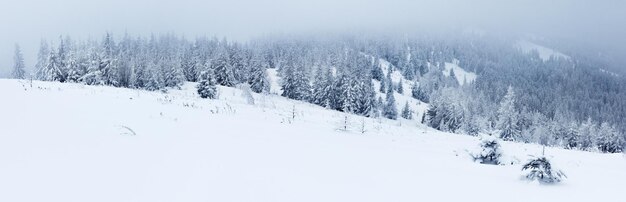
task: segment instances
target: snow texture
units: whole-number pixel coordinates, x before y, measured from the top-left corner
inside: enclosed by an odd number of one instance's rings
[[[460,85],[465,85],[463,84],[471,83],[475,81],[477,76],[475,73],[466,71],[458,65],[459,60],[456,60],[452,63],[445,63],[445,69],[442,73],[446,76],[450,76],[450,71],[453,70],[457,80]]]
[[[363,118],[325,109],[315,105],[286,99],[274,94],[252,94],[256,102],[252,106],[239,89],[217,86],[221,98],[214,100],[198,98],[194,83],[187,83],[179,89],[170,89],[165,93],[99,86],[18,80],[0,80],[0,90],[3,94],[0,118],[1,127],[0,140],[0,201],[21,202],[56,201],[71,202],[88,201],[92,202],[227,201],[500,201],[611,201],[622,199],[626,176],[626,157],[622,154],[602,154],[546,147],[545,154],[568,175],[569,179],[555,186],[542,186],[518,179],[522,164],[497,166],[474,163],[466,151],[479,143],[476,137],[439,132],[412,121]],[[527,156],[540,154],[541,146],[501,141],[503,153],[526,161]],[[337,125],[347,115],[352,123],[346,131],[337,131]],[[489,197],[485,197],[485,187],[489,187]],[[363,121],[365,132],[360,131]],[[398,102],[406,102],[398,96]]]

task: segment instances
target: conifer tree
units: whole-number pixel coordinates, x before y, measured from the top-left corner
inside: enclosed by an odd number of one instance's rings
[[[533,156],[530,161],[523,165],[522,171],[527,180],[531,181],[536,180],[544,184],[551,184],[560,182],[568,177],[560,170],[553,167],[550,162],[545,156],[535,157]]]
[[[383,109],[383,116],[389,119],[396,120],[397,118],[397,107],[395,102],[395,98],[393,92],[394,91],[388,91],[386,95],[386,102]]]
[[[282,89],[283,91],[281,95],[288,98],[298,100],[308,100],[310,93],[310,86],[307,75],[306,76],[302,67],[295,67],[293,62],[289,62],[282,68],[286,68],[284,77],[282,79]]]
[[[384,74],[380,66],[379,59],[375,58],[373,64],[372,63],[372,68],[371,75],[372,73],[372,78],[379,81],[383,81],[384,79]]]
[[[102,73],[100,70],[100,54],[94,50],[91,50],[88,57],[87,70],[86,74],[80,79],[84,83],[88,85],[102,85],[104,84],[103,80]]]
[[[376,93],[373,86],[372,79],[367,77],[358,81],[357,98],[356,109],[357,107],[357,114],[367,116],[373,116],[376,105]]]
[[[78,82],[83,75],[83,73],[79,63],[76,59],[77,59],[73,53],[74,52],[69,52],[66,64],[67,73],[68,71],[67,80],[69,82]]]
[[[258,55],[254,57],[250,63],[251,66],[249,75],[248,82],[252,91],[257,93],[268,92],[270,91],[270,86],[266,71],[266,63],[264,63],[261,59],[259,55]]]
[[[397,89],[397,92],[400,94],[404,94],[403,81],[401,78],[400,81],[399,80],[397,87],[398,85]]]
[[[153,62],[149,62],[146,72],[145,85],[144,89],[151,91],[159,90],[165,87],[164,82],[164,80],[162,74],[158,68],[158,65]]]
[[[518,114],[515,108],[514,101],[515,103],[515,94],[512,87],[509,87],[506,94],[500,103],[500,107],[498,111],[498,121],[496,127],[500,132],[500,137],[504,140],[516,140],[519,136],[520,132],[518,126]]]
[[[220,52],[212,63],[212,69],[214,69],[214,72],[217,84],[225,86],[231,87],[235,85],[235,80],[233,67],[232,67],[225,49]]]
[[[472,155],[475,161],[477,161],[483,164],[490,164],[497,165],[502,163],[500,158],[502,157],[502,151],[500,142],[498,138],[490,134],[486,135],[480,136],[480,152]]]
[[[209,70],[201,72],[198,85],[196,86],[198,94],[199,94],[201,98],[203,98],[216,99],[218,96],[215,79],[213,75],[212,70],[209,69]]]
[[[408,66],[407,67],[403,72],[403,75],[405,79],[411,80],[415,79],[415,73],[416,71],[414,66],[412,62],[409,62]]]
[[[15,47],[14,60],[14,64],[12,74],[12,78],[17,79],[25,79],[25,73],[26,75],[24,61],[23,56],[21,52],[20,46],[16,44]]]
[[[331,103],[332,99],[331,97],[334,90],[333,86],[334,84],[334,78],[332,74],[332,68],[319,68],[316,73],[313,84],[313,90],[311,98],[311,102],[318,105],[325,107],[331,107]]]
[[[247,69],[250,67],[247,63],[246,58],[246,54],[237,44],[233,44],[229,50],[229,60],[230,66],[232,69],[234,81],[234,84],[236,84],[247,81],[248,77],[249,70]]]
[[[600,151],[604,152],[615,153],[622,152],[625,141],[623,136],[619,134],[619,133],[613,126],[606,122],[604,122],[599,126],[598,133],[596,143]]]
[[[391,91],[392,92],[395,90],[396,86],[394,86],[391,75],[392,75],[391,67],[389,67],[389,70],[387,74],[386,81],[384,82],[388,82],[386,84],[387,92],[384,93],[387,93]]]
[[[107,33],[102,43],[100,55],[99,70],[101,74],[102,82],[104,85],[119,86],[119,75],[118,62],[116,56],[116,46],[114,41],[111,35]]]
[[[584,150],[588,150],[594,146],[597,132],[596,125],[589,116],[588,118],[585,122],[581,123],[577,131],[580,136],[580,138],[578,142],[578,147]]]
[[[195,45],[191,45],[191,46],[184,48],[182,53],[180,57],[180,65],[186,80],[188,81],[195,82],[198,80],[198,66],[201,61],[198,61],[199,59],[196,54],[197,54],[197,48]]]
[[[383,79],[386,77],[383,77],[383,78],[380,82],[379,92],[382,93],[387,93],[387,83],[386,79]]]
[[[48,44],[45,40],[41,39],[39,50],[37,56],[37,61],[35,65],[35,71],[34,69],[35,78],[41,80],[45,80],[44,73],[44,69],[47,63],[47,58],[48,60],[50,50],[49,49]]]
[[[42,71],[43,80],[48,81],[57,81],[64,82],[64,80],[62,68],[57,55],[56,51],[52,50],[49,53],[49,55],[45,65]]]
[[[412,93],[412,97],[421,101],[424,102],[428,103],[429,102],[428,97],[426,94],[426,93],[418,82],[414,82],[411,93]]]
[[[404,119],[411,120],[413,117],[413,112],[410,107],[408,101],[407,101],[404,106],[402,111],[401,115]]]

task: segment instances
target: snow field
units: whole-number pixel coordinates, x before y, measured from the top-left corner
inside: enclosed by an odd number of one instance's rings
[[[340,130],[345,114],[306,103],[289,100],[276,95],[254,94],[255,104],[250,106],[239,89],[220,87],[220,100],[201,99],[196,95],[193,83],[188,83],[180,90],[171,90],[167,93],[74,84],[35,82],[12,80],[0,80],[0,91],[4,94],[0,112],[1,133],[0,138],[0,201],[462,201],[575,201],[620,200],[626,180],[626,158],[621,154],[605,154],[546,148],[546,154],[570,177],[565,182],[550,187],[520,180],[521,164],[497,166],[474,163],[468,155],[478,144],[477,138],[440,132],[423,126],[416,121],[372,119],[348,115],[351,124],[348,131]],[[528,155],[541,154],[540,146],[508,142],[503,142],[504,153],[511,159],[527,160]],[[361,134],[359,122],[366,122],[366,132]]]

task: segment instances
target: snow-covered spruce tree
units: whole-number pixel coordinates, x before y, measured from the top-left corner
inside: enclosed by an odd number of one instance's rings
[[[408,101],[407,101],[404,106],[402,110],[401,117],[405,119],[410,120],[413,118],[413,112],[410,108]]]
[[[524,178],[532,181],[536,180],[544,184],[551,184],[560,182],[567,177],[563,172],[557,169],[553,168],[549,160],[545,157],[535,157],[533,155],[529,162],[523,165],[522,170]]]
[[[302,66],[295,67],[292,61],[291,63],[284,64],[286,65],[282,68],[288,68],[285,70],[285,74],[282,80],[282,86],[283,92],[281,96],[297,100],[309,100],[310,92],[310,86],[308,77],[306,75]]]
[[[230,66],[232,67],[234,75],[235,84],[238,84],[242,82],[246,82],[248,78],[249,69],[250,65],[249,65],[247,60],[248,56],[247,52],[241,49],[237,43],[233,43],[230,47],[228,53],[229,51],[229,58]]]
[[[311,103],[327,108],[331,107],[331,95],[334,90],[333,87],[334,79],[331,68],[318,68],[314,79],[313,85],[313,89],[311,99]]]
[[[101,73],[102,83],[103,85],[118,86],[119,83],[118,78],[118,69],[117,62],[115,58],[104,58],[100,61],[100,65],[99,72]]]
[[[395,96],[394,98],[393,90],[391,91],[387,91],[386,98],[386,102],[383,108],[383,115],[384,117],[389,119],[396,120],[398,115],[397,108],[395,101]]]
[[[385,78],[387,77],[383,77],[383,78],[380,82],[379,92],[382,93],[387,93],[387,82]]]
[[[174,87],[179,88],[183,84],[185,80],[185,76],[182,69],[180,65],[177,65],[178,62],[172,60],[174,59],[165,59],[167,60],[162,60],[160,65],[161,65],[162,72],[164,75],[164,83],[165,87]]]
[[[118,61],[116,55],[116,45],[111,35],[108,32],[102,42],[100,50],[100,55],[99,70],[101,74],[102,82],[104,85],[117,86],[119,85],[119,70]]]
[[[131,68],[133,69],[130,80],[130,87],[133,88],[140,88],[138,89],[145,88],[145,87],[148,80],[148,72],[147,68],[148,64],[148,58],[146,53],[144,52],[140,52],[135,58],[131,59]]]
[[[339,87],[336,93],[339,99],[337,100],[340,108],[336,110],[351,113],[356,113],[357,109],[356,103],[357,105],[358,93],[357,88],[358,88],[356,80],[352,77],[345,74],[340,76],[338,80],[339,82]]]
[[[118,61],[118,69],[119,67],[118,76],[118,86],[123,87],[131,87],[130,83],[131,77],[133,74],[131,63],[132,58],[135,53],[131,48],[131,40],[129,35],[125,34],[123,38],[117,47],[118,47],[117,55]]]
[[[22,53],[19,45],[16,44],[15,47],[14,60],[14,64],[12,72],[12,78],[17,79],[25,79],[25,73],[26,75],[24,61]]]
[[[372,68],[371,75],[372,73],[372,78],[379,81],[383,81],[384,79],[384,74],[382,70],[380,65],[379,60],[378,58],[375,58],[373,64],[372,63]]]
[[[385,93],[392,92],[398,87],[394,85],[392,79],[391,75],[392,75],[391,67],[389,67],[389,70],[387,74],[386,81],[385,80],[386,84],[387,92],[383,92]]]
[[[49,53],[48,58],[44,67],[42,70],[42,79],[46,81],[59,81],[63,82],[64,81],[64,77],[62,68],[58,58],[58,56],[54,50],[53,48]]]
[[[67,75],[67,81],[70,82],[78,82],[83,75],[84,73],[82,70],[82,68],[77,60],[76,55],[72,52],[68,53],[68,58],[66,63]]]
[[[197,48],[194,43],[194,45],[189,45],[184,48],[181,55],[180,56],[180,65],[186,80],[188,81],[195,82],[198,80],[198,63],[202,61],[198,61],[199,58],[196,55],[198,46]]]
[[[196,86],[198,94],[199,94],[201,98],[205,98],[214,99],[218,98],[218,94],[216,86],[216,82],[212,72],[213,71],[209,69],[209,70],[201,72],[198,85]]]
[[[217,84],[225,86],[232,87],[235,85],[235,77],[233,68],[229,60],[229,56],[226,47],[222,47],[218,50],[219,52],[211,64],[214,71],[215,76]]]
[[[424,102],[430,103],[431,99],[431,94],[439,90],[443,87],[445,86],[444,83],[444,77],[445,77],[441,71],[429,71],[429,72],[424,75],[424,76],[420,78],[419,83],[419,90],[420,94],[416,97]]]
[[[569,124],[566,128],[564,142],[564,146],[566,149],[570,149],[577,148],[580,137],[580,136],[577,129],[578,125],[575,121],[573,121],[569,123]]]
[[[159,90],[165,87],[162,75],[159,70],[157,65],[153,62],[149,62],[148,65],[145,79],[144,83],[145,85],[144,87],[146,90],[153,91]]]
[[[397,85],[397,92],[400,94],[404,94],[403,81],[401,78]]]
[[[376,107],[376,93],[373,86],[372,79],[366,76],[365,79],[358,79],[361,81],[358,81],[356,107],[356,112],[357,114],[370,117],[374,115],[374,111]]]
[[[471,154],[475,161],[484,164],[490,164],[497,165],[501,164],[500,158],[502,157],[502,151],[500,143],[499,138],[491,134],[481,135],[480,142],[480,150],[477,154]]]
[[[46,65],[50,50],[49,49],[48,44],[43,38],[40,43],[39,51],[38,52],[37,57],[37,61],[35,65],[34,76],[36,79],[41,80],[45,80],[44,75],[44,68]]]
[[[250,85],[251,90],[256,93],[270,92],[270,86],[266,71],[266,63],[264,63],[260,55],[256,54],[252,59],[250,63],[250,71],[249,75],[248,82]]]
[[[426,94],[426,92],[419,86],[422,86],[417,83],[419,82],[414,82],[411,93],[412,93],[412,97],[426,103],[429,102],[428,97]]]
[[[57,64],[58,64],[60,68],[59,67],[60,72],[58,73],[58,77],[60,82],[66,82],[67,80],[68,71],[67,66],[67,62],[70,49],[69,40],[65,40],[64,41],[62,37],[60,37],[60,43],[57,50]]]
[[[415,66],[414,67],[413,63],[409,62],[407,65],[406,69],[403,71],[403,75],[405,79],[411,80],[415,79],[415,75],[416,71]]]
[[[577,131],[580,136],[578,143],[578,148],[585,150],[589,150],[594,147],[597,132],[597,128],[596,124],[592,121],[590,117],[588,117],[586,121],[580,124]]]
[[[461,91],[455,88],[444,88],[435,96],[434,96],[426,113],[427,117],[427,125],[432,127],[438,130],[450,132],[455,132],[462,126],[465,115],[465,108],[460,101],[461,97]]]
[[[599,150],[603,152],[614,153],[618,153],[623,151],[623,147],[625,143],[624,137],[619,134],[619,133],[613,126],[606,122],[603,122],[600,126],[597,132],[598,132],[596,143]]]
[[[84,83],[88,85],[102,85],[104,84],[102,76],[102,72],[100,70],[100,56],[98,52],[97,52],[93,49],[92,48],[89,52],[88,57],[87,70],[86,74],[82,76],[80,80]]]
[[[502,100],[500,104],[500,108],[498,110],[498,119],[496,127],[500,132],[500,137],[504,140],[515,140],[519,137],[520,133],[518,125],[518,113],[515,109],[515,94],[512,87],[509,86],[507,93]]]
[[[473,136],[477,136],[481,130],[481,126],[478,119],[480,117],[474,114],[475,113],[467,112],[467,117],[465,118],[464,119],[462,127],[461,127],[465,134]]]

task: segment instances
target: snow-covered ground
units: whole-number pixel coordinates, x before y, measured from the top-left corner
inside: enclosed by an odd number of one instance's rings
[[[403,92],[404,93],[400,94],[398,92],[394,92],[394,96],[399,112],[400,112],[408,101],[410,108],[414,113],[412,118],[415,120],[421,120],[423,113],[425,113],[429,105],[418,100],[412,97],[412,91],[413,81],[405,79],[403,75],[398,71],[392,71],[391,79],[394,84],[398,84],[402,80]],[[381,64],[381,69],[385,77],[388,73],[388,69],[391,65],[389,62],[383,59],[379,59],[379,63]],[[380,82],[373,79],[374,88],[377,92],[378,96],[384,99],[386,96],[386,94],[379,91],[380,87]]]
[[[452,63],[445,63],[445,69],[442,73],[446,76],[450,76],[450,71],[453,70],[458,82],[460,85],[464,85],[475,81],[477,76],[475,73],[466,71],[463,69],[458,65],[459,62],[460,61],[456,60]]]
[[[545,61],[549,60],[552,57],[560,58],[569,59],[570,57],[560,52],[540,45],[527,41],[520,41],[515,44],[515,48],[516,47],[523,51],[528,53],[534,51],[538,53],[540,58]]]
[[[626,157],[622,154],[605,154],[547,148],[545,153],[570,177],[561,184],[549,186],[520,180],[520,164],[497,166],[474,163],[466,152],[478,144],[477,138],[439,132],[412,121],[404,120],[396,121],[349,116],[349,131],[340,130],[346,115],[309,104],[285,99],[277,95],[254,94],[254,104],[250,103],[239,89],[220,87],[220,100],[201,99],[196,95],[193,83],[188,83],[180,90],[171,90],[167,93],[74,84],[23,81],[15,80],[0,80],[2,99],[0,106],[0,201],[14,202],[29,201],[97,202],[220,201],[539,201],[622,201],[626,182]],[[540,154],[540,146],[506,142],[502,146],[510,159],[525,161],[529,155]]]

